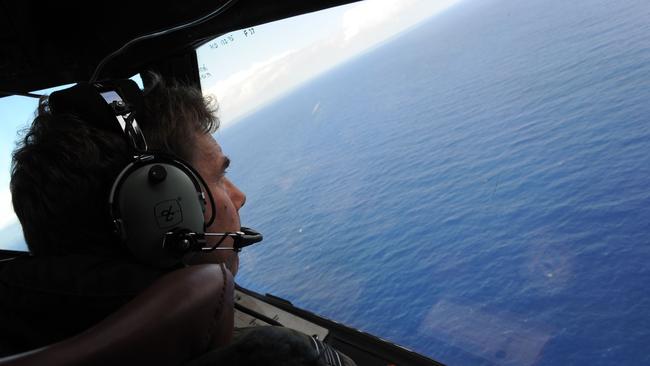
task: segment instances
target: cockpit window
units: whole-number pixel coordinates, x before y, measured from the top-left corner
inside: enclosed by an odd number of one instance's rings
[[[648,10],[644,1],[454,1],[365,1],[226,34],[203,45],[197,50],[204,93],[214,95],[221,104],[222,130],[216,135],[232,162],[230,178],[249,196],[241,212],[242,222],[265,233],[265,242],[242,253],[239,281],[243,286],[289,299],[298,305],[393,341],[445,363],[456,365],[646,364],[650,337],[649,252],[650,106],[650,59]]]

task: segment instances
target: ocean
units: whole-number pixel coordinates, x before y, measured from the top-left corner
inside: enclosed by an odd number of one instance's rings
[[[466,1],[318,77],[215,135],[233,161],[229,176],[249,197],[241,211],[242,223],[266,234],[263,243],[244,250],[238,282],[243,286],[289,299],[296,305],[392,341],[450,365],[650,365],[650,69],[650,3],[644,0],[528,0]]]

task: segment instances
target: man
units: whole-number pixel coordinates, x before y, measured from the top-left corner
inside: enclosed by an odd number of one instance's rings
[[[32,256],[15,260],[0,266],[0,342],[6,349],[0,349],[0,356],[25,351],[50,344],[77,334],[97,323],[132,299],[164,274],[179,267],[165,270],[148,266],[137,261],[113,234],[107,199],[112,185],[120,171],[130,162],[129,148],[123,136],[98,127],[71,114],[50,113],[46,104],[42,102],[35,120],[14,152],[11,179],[11,189],[14,208],[23,228],[25,239]],[[138,120],[150,150],[171,154],[189,163],[201,175],[215,202],[215,219],[205,232],[234,232],[240,229],[239,209],[245,204],[246,196],[225,176],[230,161],[212,136],[219,125],[215,104],[205,99],[199,89],[175,84],[167,85],[153,74],[151,86],[144,92],[144,105]],[[290,352],[274,358],[310,359],[319,362],[309,348],[311,344],[304,336],[287,330],[263,330],[264,338],[271,340],[269,352],[279,348],[272,346],[272,339],[294,339],[297,346]],[[220,250],[208,253],[198,253],[187,260],[185,264],[224,263],[234,277],[240,267],[237,252],[230,250]],[[250,345],[260,340],[247,330],[241,340],[219,354],[209,355],[201,361],[209,363],[224,357],[241,360],[250,353]],[[227,237],[220,247],[233,247],[233,240]],[[207,205],[205,217],[212,217],[211,206]]]
[[[123,136],[94,126],[76,116],[49,113],[46,103],[41,103],[35,120],[14,152],[11,176],[11,189],[14,209],[22,225],[26,242],[32,256],[18,259],[3,265],[0,271],[0,343],[6,347],[5,354],[24,351],[46,345],[74,335],[98,322],[133,298],[168,271],[144,265],[135,260],[124,246],[112,235],[107,205],[110,188],[117,175],[130,161],[128,146]],[[245,196],[225,175],[229,161],[211,135],[219,127],[215,104],[204,98],[198,89],[177,85],[166,85],[159,77],[155,77],[144,98],[144,115],[156,118],[143,118],[138,120],[151,149],[172,154],[192,164],[206,182],[217,204],[216,217],[208,231],[217,232],[240,230],[239,210],[245,201]],[[222,250],[192,257],[190,263],[225,263],[234,276],[237,272],[239,261],[236,251]],[[232,240],[228,237],[220,246],[232,247]],[[205,215],[212,215],[208,204]]]

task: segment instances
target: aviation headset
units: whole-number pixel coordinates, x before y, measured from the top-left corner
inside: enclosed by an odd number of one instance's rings
[[[204,232],[214,221],[216,205],[209,189],[200,175],[191,165],[172,155],[149,151],[145,138],[136,120],[143,117],[143,94],[133,80],[115,80],[95,84],[81,83],[67,89],[52,93],[47,101],[52,114],[72,114],[97,127],[123,135],[127,141],[132,161],[124,167],[113,182],[108,199],[108,206],[113,232],[138,260],[153,266],[167,268],[179,264],[185,255],[191,252],[207,252],[215,250],[231,250],[240,251],[243,247],[262,241],[262,234],[252,229],[243,227],[237,232],[209,233]],[[206,201],[202,186],[208,194],[212,210],[210,219],[206,222],[204,216]],[[232,248],[218,248],[227,236],[235,240]],[[206,246],[207,236],[221,237],[215,245]]]

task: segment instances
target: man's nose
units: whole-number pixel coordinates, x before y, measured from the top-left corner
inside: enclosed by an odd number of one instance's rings
[[[238,211],[241,207],[243,207],[246,201],[246,195],[234,184],[230,181],[231,180],[226,179],[227,187],[229,196],[235,207]]]

